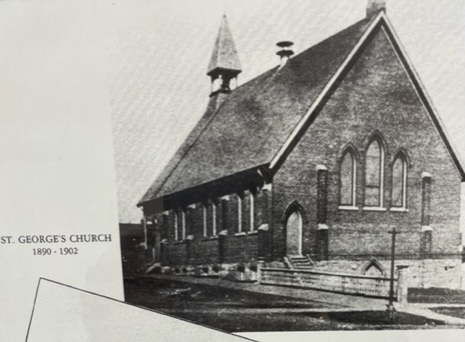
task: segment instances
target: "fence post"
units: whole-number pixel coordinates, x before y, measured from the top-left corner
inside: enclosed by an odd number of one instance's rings
[[[397,267],[398,274],[397,295],[397,302],[400,304],[406,304],[408,301],[408,289],[407,274],[407,270],[408,266],[400,265],[398,266]]]
[[[264,263],[264,261],[263,260],[259,260],[257,263],[257,281],[260,285],[261,282],[262,276],[262,270]]]

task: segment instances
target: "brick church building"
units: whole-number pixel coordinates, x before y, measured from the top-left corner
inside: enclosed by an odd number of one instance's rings
[[[225,16],[221,24],[207,73],[211,80],[212,90],[205,113],[161,174],[138,203],[143,209],[147,245],[153,262],[174,268],[179,272],[199,272],[209,274],[240,270],[252,278],[258,263],[284,267],[303,267],[330,272],[388,277],[391,252],[391,229],[397,229],[395,263],[409,268],[409,285],[418,287],[443,286],[458,288],[461,283],[461,239],[459,227],[461,182],[465,180],[465,172],[436,112],[387,17],[383,1],[369,1],[366,18],[295,56],[290,42],[279,42],[280,65],[237,87],[237,77],[241,72],[241,66]]]

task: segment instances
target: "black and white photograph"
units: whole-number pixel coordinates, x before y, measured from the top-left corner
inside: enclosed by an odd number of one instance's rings
[[[107,341],[309,341],[460,341],[465,330],[465,53],[464,0],[204,0],[4,0],[0,2],[0,301],[0,341],[16,342]]]
[[[453,329],[465,328],[465,302],[463,241],[465,160],[463,77],[465,73],[463,1],[403,1],[397,0],[216,2],[201,0],[180,4],[155,1],[120,8],[120,45],[113,57],[117,66],[112,91],[112,113],[125,300],[130,303],[229,332]]]

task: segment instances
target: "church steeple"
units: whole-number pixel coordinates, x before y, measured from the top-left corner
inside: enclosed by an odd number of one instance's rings
[[[231,90],[231,81],[237,82],[237,75],[242,71],[238,55],[234,43],[232,35],[227,22],[226,16],[224,14],[215,43],[211,59],[208,66],[207,75],[211,77],[212,87],[212,91],[211,96],[220,93],[229,93]]]

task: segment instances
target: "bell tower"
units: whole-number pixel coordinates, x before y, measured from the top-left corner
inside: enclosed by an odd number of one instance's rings
[[[224,15],[222,19],[219,31],[215,43],[211,59],[208,67],[207,74],[211,79],[211,97],[219,93],[228,94],[234,89],[237,84],[237,76],[242,70],[231,32],[225,15]]]

